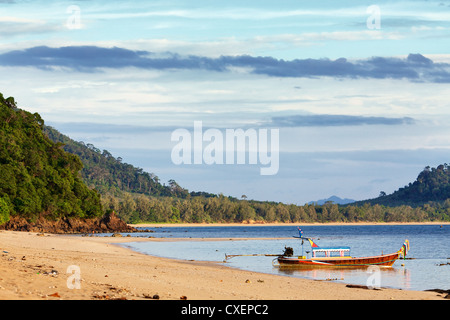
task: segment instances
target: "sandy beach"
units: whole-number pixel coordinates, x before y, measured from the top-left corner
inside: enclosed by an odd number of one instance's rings
[[[144,255],[115,244],[133,241],[163,241],[163,239],[115,237],[86,237],[7,231],[0,231],[0,300],[109,300],[113,299],[130,300],[178,300],[182,299],[197,300],[343,300],[442,300],[444,295],[435,292],[413,291],[391,289],[371,290],[359,288],[349,288],[344,284],[286,277],[232,269],[221,264],[195,261],[180,261]],[[75,278],[81,278],[78,289]]]

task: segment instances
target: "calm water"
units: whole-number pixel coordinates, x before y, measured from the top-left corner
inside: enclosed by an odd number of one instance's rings
[[[396,225],[350,226],[300,226],[305,237],[312,237],[319,246],[351,246],[351,256],[365,256],[396,252],[403,245],[405,238],[410,241],[410,250],[406,260],[397,260],[392,268],[381,268],[379,273],[369,273],[367,269],[313,269],[309,270],[295,269],[284,270],[272,265],[272,260],[276,257],[237,257],[227,260],[226,265],[231,267],[265,273],[346,283],[416,290],[439,289],[450,290],[450,225]],[[301,240],[291,237],[299,235],[296,226],[239,226],[237,227],[166,227],[150,228],[154,233],[135,233],[130,236],[151,236],[161,238],[183,238],[187,240],[160,242],[129,242],[125,246],[142,253],[158,256],[179,259],[223,262],[225,254],[281,254],[285,246],[294,248],[294,255],[302,255]],[[218,241],[214,240],[196,241],[189,238],[224,238],[229,240]],[[303,249],[305,254],[311,247],[305,242]],[[240,240],[235,238],[260,238],[249,240]],[[261,238],[274,238],[269,240]]]

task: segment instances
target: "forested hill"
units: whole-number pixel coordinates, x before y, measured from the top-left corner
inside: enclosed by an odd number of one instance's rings
[[[450,201],[450,167],[445,163],[434,168],[426,167],[420,173],[415,181],[404,187],[399,189],[390,195],[386,195],[384,192],[380,192],[380,196],[374,199],[359,202],[356,204],[364,203],[377,204],[394,207],[393,206],[407,205],[415,207],[423,205],[430,202],[443,204],[446,200]]]
[[[103,195],[121,196],[124,192],[159,197],[174,197],[184,199],[190,196],[200,195],[203,196],[216,196],[211,194],[202,192],[190,192],[183,188],[174,180],[169,180],[167,185],[160,183],[158,176],[153,173],[146,172],[141,168],[123,162],[121,157],[115,158],[108,150],[101,150],[89,143],[75,141],[53,128],[48,126],[43,126],[44,133],[54,142],[64,144],[64,150],[78,156],[82,162],[84,167],[81,171],[81,176],[84,181],[89,187],[94,188]]]
[[[415,182],[389,195],[366,201],[343,206],[327,202],[323,205],[313,204],[298,205],[273,202],[248,200],[243,195],[241,200],[231,197],[203,192],[191,192],[179,186],[174,180],[170,180],[168,186],[161,184],[157,176],[143,171],[114,157],[106,150],[101,151],[92,145],[74,141],[56,130],[45,126],[41,116],[17,108],[14,98],[5,98],[0,93],[0,228],[6,225],[18,231],[18,218],[33,222],[40,231],[42,219],[67,223],[59,229],[74,228],[70,218],[99,218],[106,212],[105,219],[95,225],[102,230],[107,223],[109,230],[129,229],[126,225],[115,223],[111,212],[115,212],[119,218],[128,223],[148,222],[153,223],[189,223],[254,222],[258,223],[275,222],[341,222],[450,221],[449,170],[445,164],[432,169],[428,167],[421,173]],[[29,230],[27,224],[24,230]]]
[[[153,174],[148,173],[127,163],[123,163],[120,157],[116,158],[106,150],[101,151],[93,145],[89,143],[77,142],[62,134],[52,127],[44,126],[44,133],[54,142],[64,144],[64,150],[78,156],[82,162],[84,167],[81,172],[82,179],[90,186],[94,188],[103,194],[107,193],[117,195],[122,191],[139,193],[157,196],[168,196],[172,195],[172,190],[167,186],[163,186],[159,181],[158,177]],[[183,196],[184,190],[178,187],[178,196]]]
[[[83,166],[78,157],[62,150],[62,144],[51,141],[42,131],[44,123],[39,114],[27,112],[16,107],[16,103],[12,97],[6,99],[0,93],[0,224],[7,222],[11,216],[20,216],[29,220],[35,220],[40,216],[55,219],[66,217],[88,218],[89,217],[100,217],[103,213],[99,194],[86,186],[78,175]]]

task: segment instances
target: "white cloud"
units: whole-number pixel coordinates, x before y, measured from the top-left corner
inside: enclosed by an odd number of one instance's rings
[[[49,23],[47,21],[35,19],[29,19],[17,17],[6,16],[0,17],[0,37],[4,38],[18,35],[29,34],[38,34],[61,31],[62,26],[57,24]]]

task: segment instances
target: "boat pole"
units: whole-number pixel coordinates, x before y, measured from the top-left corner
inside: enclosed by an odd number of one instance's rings
[[[301,242],[302,250],[302,258],[304,255],[304,249],[303,244],[304,246],[304,241],[302,238],[302,244]]]
[[[275,256],[277,257],[283,255],[281,254],[243,254],[229,255],[225,254],[225,261],[229,259],[234,257],[238,257],[247,256],[247,257],[252,256]]]

